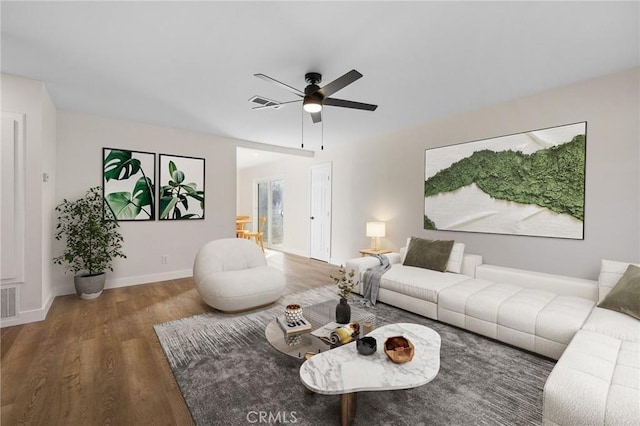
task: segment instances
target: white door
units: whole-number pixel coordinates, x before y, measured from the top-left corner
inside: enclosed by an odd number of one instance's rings
[[[311,167],[311,180],[310,233],[310,257],[327,262],[330,260],[331,252],[331,212],[332,184],[332,165],[330,162],[317,165]]]

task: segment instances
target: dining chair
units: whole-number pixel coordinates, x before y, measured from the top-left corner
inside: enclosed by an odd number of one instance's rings
[[[263,232],[264,226],[266,222],[266,217],[262,216],[263,217],[259,217],[259,222],[258,231],[254,232],[246,231],[244,234],[244,238],[249,239],[254,238],[256,243],[260,246],[263,252],[264,252]]]
[[[244,229],[245,222],[238,222],[241,221],[245,221],[250,219],[250,216],[246,215],[239,215],[237,216],[236,217],[236,237],[239,238],[244,238],[244,234],[248,231]]]

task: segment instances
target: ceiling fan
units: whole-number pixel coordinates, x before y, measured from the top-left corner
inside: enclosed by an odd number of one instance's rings
[[[277,85],[302,98],[297,100],[285,102],[278,102],[272,101],[252,109],[265,109],[272,108],[277,109],[283,105],[302,101],[304,110],[310,113],[313,123],[322,122],[321,113],[323,106],[332,106],[370,111],[376,111],[377,105],[363,103],[346,100],[331,98],[330,96],[364,76],[356,70],[351,70],[342,76],[327,84],[321,88],[317,85],[322,81],[322,76],[320,73],[312,72],[305,74],[305,80],[308,84],[305,88],[303,92],[268,76],[264,74],[253,74],[257,77]]]

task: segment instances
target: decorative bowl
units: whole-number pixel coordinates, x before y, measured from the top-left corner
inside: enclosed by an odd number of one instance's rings
[[[356,344],[358,353],[365,355],[370,355],[376,352],[377,348],[377,343],[375,338],[369,336],[365,336],[357,340]]]
[[[384,346],[384,351],[391,361],[398,364],[405,363],[411,361],[414,355],[415,348],[411,341],[403,336],[394,336],[386,339]]]
[[[290,324],[298,321],[303,318],[303,311],[302,307],[298,304],[290,304],[287,305],[284,313],[286,322]]]

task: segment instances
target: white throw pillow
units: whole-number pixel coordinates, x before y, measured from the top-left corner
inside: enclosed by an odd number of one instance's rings
[[[461,273],[462,266],[464,254],[465,244],[456,242],[453,246],[450,255],[447,266],[446,271],[456,273]]]
[[[627,262],[622,262],[602,259],[601,264],[601,268],[598,280],[599,292],[599,298],[598,303],[602,302],[606,296],[618,282],[624,274],[629,265],[633,263]],[[635,264],[633,265],[640,266],[640,264]]]

